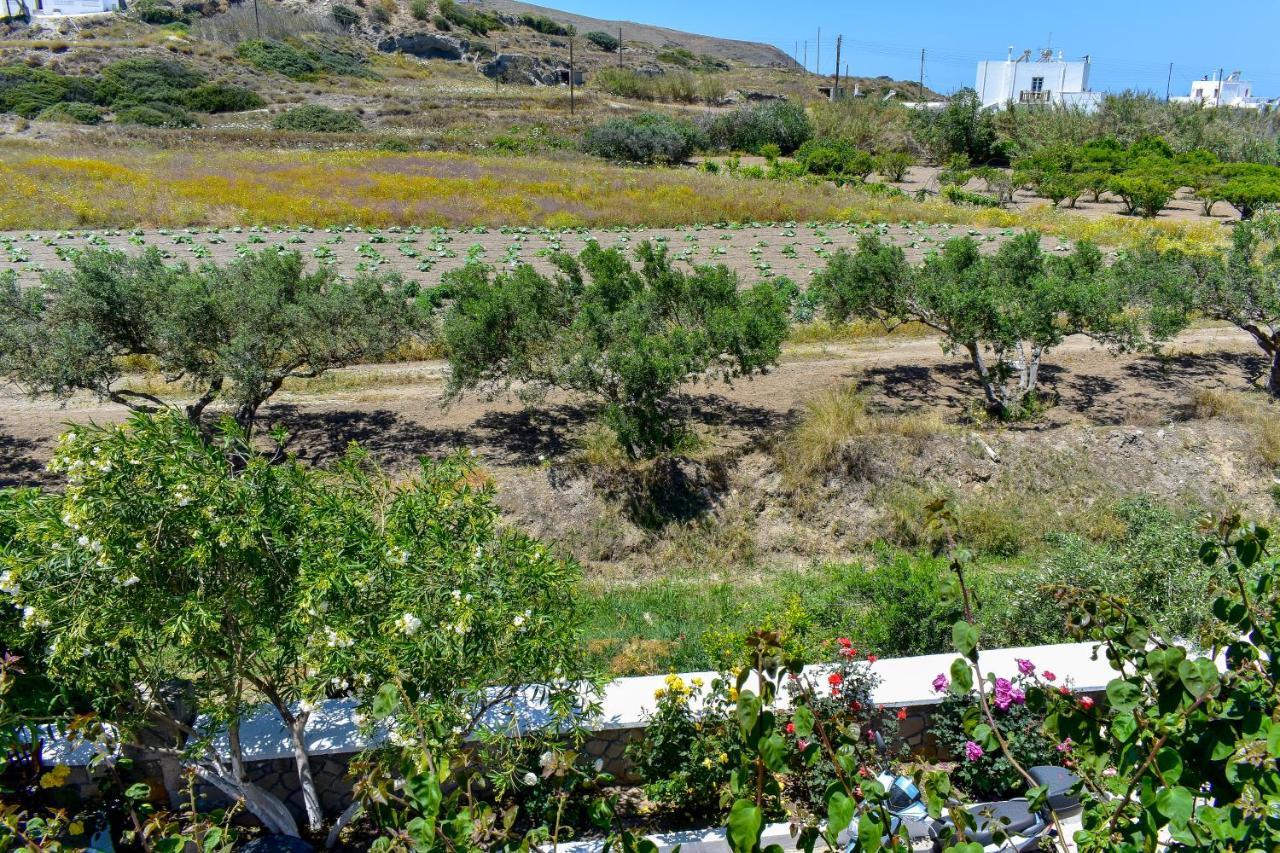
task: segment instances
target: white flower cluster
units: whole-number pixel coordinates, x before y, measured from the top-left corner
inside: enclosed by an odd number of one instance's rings
[[[0,574],[0,592],[15,597],[18,593],[18,587],[16,579],[12,571],[6,570]]]
[[[192,497],[186,484],[180,483],[174,488],[173,499],[175,504],[180,507],[188,506],[192,501]]]
[[[329,627],[324,628],[326,639],[326,645],[331,648],[348,648],[354,645],[354,639],[345,636],[338,633]]]
[[[412,636],[419,630],[423,623],[421,619],[411,613],[405,612],[397,621],[397,626],[401,632],[408,636]]]
[[[512,621],[513,626],[517,629],[522,629],[527,621],[532,615],[531,609],[526,609],[523,614],[519,614],[514,617]]]

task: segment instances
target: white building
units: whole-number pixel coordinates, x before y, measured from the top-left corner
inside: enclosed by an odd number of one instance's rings
[[[1091,62],[1088,56],[1078,61],[1065,59],[1060,50],[1056,57],[1050,49],[1041,51],[1038,59],[1033,61],[1030,50],[1014,59],[1012,46],[1005,61],[985,61],[978,63],[975,89],[984,108],[1000,107],[1008,104],[1053,105],[1078,108],[1091,112],[1102,104],[1102,93],[1089,91],[1089,77]]]
[[[1211,77],[1207,75],[1201,80],[1193,81],[1189,96],[1174,97],[1170,100],[1182,103],[1196,103],[1207,106],[1224,106],[1249,109],[1265,109],[1273,106],[1274,102],[1270,100],[1252,96],[1252,83],[1242,79],[1240,71],[1234,71],[1223,80],[1220,76],[1220,72]]]
[[[119,0],[0,0],[0,20],[12,17],[48,18],[70,16],[100,14],[117,11],[120,7]]]

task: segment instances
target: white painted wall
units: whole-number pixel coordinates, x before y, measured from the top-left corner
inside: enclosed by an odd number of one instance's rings
[[[27,0],[28,6],[35,17],[43,18],[95,14],[115,11],[119,9],[119,0]]]
[[[1023,58],[978,62],[975,87],[982,105],[987,108],[1020,103],[1023,99],[1023,93],[1043,93],[1049,104],[1087,107],[1100,101],[1100,93],[1089,92],[1090,61],[1086,59],[1078,61],[1065,60],[1060,55],[1055,59],[1027,59]]]

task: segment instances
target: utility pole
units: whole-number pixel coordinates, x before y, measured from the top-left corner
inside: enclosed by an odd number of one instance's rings
[[[804,59],[803,64],[803,68],[807,74],[808,69],[807,62],[807,48],[808,44],[806,39],[804,45],[804,51],[803,55]]]
[[[254,0],[254,11],[256,34],[257,39],[260,40],[262,36],[261,31],[258,0]]]
[[[923,91],[923,81],[924,77],[926,52],[923,48],[921,51],[921,57],[920,72],[918,94],[918,100],[921,104],[924,102]]]
[[[839,100],[840,70],[840,66],[842,42],[842,35],[838,35],[836,43],[835,74],[834,85],[832,91],[832,101]]]
[[[800,65],[800,43],[798,39],[794,44],[793,57],[793,61],[798,68]]]
[[[819,27],[817,31],[817,36],[815,66],[815,74],[822,75],[820,59],[821,51],[821,28]]]
[[[1223,81],[1223,75],[1224,69],[1219,67],[1217,77],[1216,98],[1215,106],[1221,106],[1221,93]]]
[[[621,27],[619,27],[618,34],[618,45],[617,49],[618,59],[618,65],[620,69],[623,64],[622,54],[623,46],[623,31]]]
[[[1171,62],[1169,66],[1168,76],[1166,90],[1166,102],[1170,101],[1171,91],[1171,82],[1174,64]]]
[[[574,57],[574,39],[571,35],[569,42],[569,76],[570,98],[570,109],[571,115],[575,115],[575,80]]]

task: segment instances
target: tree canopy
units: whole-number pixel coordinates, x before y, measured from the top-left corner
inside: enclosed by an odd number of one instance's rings
[[[69,269],[45,272],[36,287],[20,289],[15,278],[0,279],[0,373],[31,394],[64,398],[83,390],[140,411],[156,411],[195,395],[184,407],[190,421],[206,426],[205,411],[215,403],[229,407],[242,430],[251,431],[260,408],[288,379],[316,377],[330,369],[381,356],[407,340],[417,325],[405,285],[395,276],[362,275],[348,282],[326,267],[307,272],[298,253],[270,250],[246,256],[224,266],[169,265],[154,247],[134,257],[116,251],[88,250],[76,254]],[[130,386],[131,371],[153,369],[175,391]]]
[[[638,268],[619,250],[588,246],[577,259],[561,253],[552,259],[558,272],[548,278],[527,264],[505,273],[475,263],[445,275],[444,286],[452,301],[442,325],[451,367],[449,393],[454,396],[474,387],[493,392],[521,382],[523,394],[536,396],[556,387],[602,401],[604,421],[631,457],[638,458],[677,448],[689,432],[675,396],[681,383],[702,379],[726,381],[764,371],[778,359],[787,324],[787,303],[779,288],[764,281],[743,292],[735,273],[723,266],[700,266],[687,273],[673,268],[665,248],[646,243],[637,248]]]

